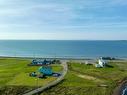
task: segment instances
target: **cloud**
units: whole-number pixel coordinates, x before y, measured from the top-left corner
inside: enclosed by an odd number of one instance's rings
[[[39,38],[44,38],[44,34],[46,38],[60,39],[60,38],[65,39],[69,39],[69,36],[72,35],[73,39],[79,39],[79,38],[83,39],[83,37],[87,37],[85,35],[86,32],[90,37],[93,34],[89,34],[94,32],[96,35],[96,38],[101,36],[97,36],[98,35],[100,35],[100,32],[111,31],[117,31],[117,32],[121,30],[125,31],[127,26],[127,15],[126,11],[127,7],[123,4],[125,0],[58,0],[28,0],[0,0],[0,31],[1,29],[0,35],[6,35],[3,37],[8,38],[13,38],[13,37],[18,39],[18,34],[20,32],[25,33],[23,38],[27,38],[28,33],[34,33],[30,35],[37,35],[35,36],[36,37],[30,36],[33,40],[35,37]],[[82,35],[78,35],[79,31],[81,33],[82,31]],[[10,35],[14,33],[14,35],[17,35],[17,37]],[[87,33],[88,30],[91,33]],[[6,34],[2,33],[5,32]],[[104,34],[108,35],[107,33]],[[121,37],[122,39],[122,34]]]
[[[111,0],[110,3],[112,5],[120,5],[118,6],[123,5],[127,5],[127,1],[125,0]]]

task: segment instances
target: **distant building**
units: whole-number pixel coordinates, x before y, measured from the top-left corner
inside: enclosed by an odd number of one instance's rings
[[[113,57],[100,57],[101,59],[106,60],[115,60],[115,58]]]
[[[49,66],[44,66],[40,67],[38,71],[44,75],[52,75],[53,73],[52,68]]]
[[[41,60],[37,59],[39,60],[35,59],[34,59],[31,64],[34,65],[48,65],[52,63],[52,61],[44,59],[45,60]]]

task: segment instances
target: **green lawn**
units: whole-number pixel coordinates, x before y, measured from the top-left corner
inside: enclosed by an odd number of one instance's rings
[[[111,67],[101,68],[97,68],[92,65],[78,64],[77,63],[69,64],[71,68],[70,69],[75,71],[79,71],[81,73],[90,75],[103,79],[110,81],[108,80],[113,81],[118,81],[122,79],[123,79],[123,77],[127,76],[127,67],[126,69],[127,65],[127,62],[110,62],[109,65],[113,66]]]
[[[126,77],[127,77],[127,62],[110,62],[109,64],[114,67],[113,68],[109,67],[103,68],[97,68],[92,65],[79,64],[79,63],[74,62],[70,62],[68,63],[69,69],[68,74],[66,76],[65,80],[60,84],[55,87],[44,92],[40,95],[112,95],[114,89],[118,84],[119,81]],[[107,86],[102,86],[105,85]]]
[[[50,82],[55,80],[57,78],[52,77],[48,77],[45,79],[40,79],[32,77],[29,77],[29,73],[36,71],[37,73],[37,71],[39,67],[40,66],[27,66],[27,63],[28,65],[31,61],[32,60],[17,58],[0,58],[0,93],[2,88],[3,89],[5,87],[12,87],[10,86],[15,87],[13,86],[18,87],[19,87],[23,86],[29,88],[27,87],[34,88],[38,86],[42,86],[45,85]],[[63,68],[59,65],[56,64],[52,65],[53,71],[56,72],[60,72],[62,69]]]
[[[80,63],[73,62],[69,62],[68,64],[69,70],[66,76],[64,81],[63,81],[59,84],[51,89],[49,89],[43,92],[41,95],[112,95],[112,93],[114,89],[118,84],[119,81],[126,77],[127,77],[127,62],[118,62],[116,61],[112,62],[112,61],[109,63],[112,67],[113,65],[113,68],[109,67],[103,68],[96,68],[92,65],[78,64]],[[31,61],[32,60],[17,58],[0,58],[0,95],[17,95],[17,92],[20,93],[36,88],[36,87],[45,85],[50,82],[56,79],[53,77],[48,77],[45,79],[38,79],[33,77],[29,77],[29,73],[32,72],[37,71],[39,67],[37,66],[27,66]],[[54,72],[60,72],[62,69],[62,67],[58,64],[53,64],[52,67]],[[101,85],[106,85],[106,87],[102,87]],[[9,93],[14,92],[11,94]]]

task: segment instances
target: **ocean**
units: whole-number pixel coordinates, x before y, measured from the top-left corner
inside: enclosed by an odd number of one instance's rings
[[[22,57],[60,57],[79,58],[85,58],[98,57],[103,56],[118,57],[127,58],[127,41],[93,41],[75,40],[40,40],[0,40],[0,56],[5,56]]]

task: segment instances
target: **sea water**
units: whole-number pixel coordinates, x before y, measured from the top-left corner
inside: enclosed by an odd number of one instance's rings
[[[25,57],[80,57],[78,58],[85,57],[98,57],[103,56],[118,57],[122,57],[126,58],[127,56],[127,41],[93,41],[75,40],[40,40],[0,40],[0,56],[8,56]]]

